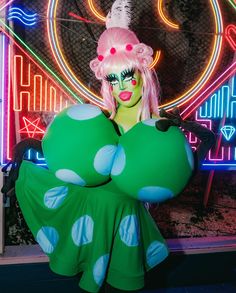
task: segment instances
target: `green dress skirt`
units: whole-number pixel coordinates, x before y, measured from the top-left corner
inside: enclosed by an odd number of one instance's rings
[[[90,292],[98,292],[104,280],[114,287],[123,290],[136,290],[142,288],[144,284],[144,273],[161,262],[168,256],[168,250],[164,240],[150,215],[141,202],[127,196],[118,190],[112,181],[99,187],[82,187],[67,183],[63,183],[50,171],[25,160],[21,166],[16,186],[16,192],[18,200],[26,221],[34,236],[44,252],[48,255],[50,262],[50,267],[55,273],[67,276],[73,276],[80,272],[83,272],[79,285],[83,289]]]
[[[155,129],[155,120],[151,119],[139,123],[122,136],[118,136],[110,120],[106,118],[99,108],[91,105],[74,105],[62,111],[54,120],[49,127],[42,141],[43,151],[47,164],[47,169],[23,160],[16,186],[16,194],[25,219],[36,240],[49,258],[52,271],[65,276],[73,276],[82,271],[82,275],[79,286],[88,292],[98,292],[105,280],[113,287],[123,290],[136,290],[142,288],[144,284],[144,273],[164,260],[168,254],[168,249],[165,242],[151,216],[144,206],[144,202],[160,202],[176,196],[186,184],[191,174],[193,166],[193,161],[191,149],[182,132],[176,127],[172,127],[165,134]]]

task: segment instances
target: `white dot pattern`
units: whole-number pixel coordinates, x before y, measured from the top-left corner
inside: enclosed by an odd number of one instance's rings
[[[138,192],[138,199],[142,201],[153,202],[162,202],[171,198],[173,198],[174,194],[170,189],[162,187],[156,186],[148,186],[141,188]]]
[[[48,190],[45,194],[44,197],[44,203],[47,208],[54,209],[58,208],[63,202],[68,193],[68,187],[64,186],[59,186]]]
[[[65,182],[72,183],[80,186],[84,186],[86,185],[86,181],[82,178],[75,172],[73,170],[67,169],[60,169],[56,171],[55,176],[59,179]]]
[[[146,253],[146,260],[148,265],[152,268],[157,265],[165,259],[168,255],[168,250],[165,244],[159,241],[153,241],[149,246]]]
[[[96,283],[99,287],[101,287],[105,277],[108,264],[109,260],[109,254],[108,254],[101,256],[96,262],[93,268],[93,276]]]
[[[126,163],[126,157],[124,148],[120,145],[118,145],[117,150],[115,155],[113,164],[111,172],[111,175],[115,176],[120,175],[123,171],[125,167]]]
[[[117,146],[113,145],[107,145],[99,149],[99,150],[96,154],[94,160],[94,167],[97,172],[102,175],[106,176],[110,174],[114,158],[115,154],[116,154]]]
[[[148,120],[143,120],[142,122],[143,124],[148,126],[155,127],[156,120],[157,121],[161,119],[146,119]]]
[[[45,253],[49,254],[53,253],[54,249],[55,249],[57,244],[59,240],[59,235],[56,229],[52,227],[44,226],[38,232],[36,236],[36,240],[39,244],[42,249]]]
[[[102,112],[100,108],[96,106],[88,104],[83,104],[79,105],[76,105],[72,106],[67,110],[67,114],[71,119],[78,120],[86,120],[94,118],[102,114]]]
[[[138,246],[139,244],[139,238],[140,234],[139,225],[136,215],[129,215],[125,217],[121,221],[119,229],[119,234],[122,241],[128,246]]]
[[[73,224],[72,231],[72,238],[75,245],[78,246],[84,245],[92,242],[93,238],[94,221],[93,220],[90,216],[86,215],[81,217]]]

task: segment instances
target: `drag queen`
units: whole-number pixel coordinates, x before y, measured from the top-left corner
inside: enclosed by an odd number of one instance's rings
[[[15,171],[13,181],[18,177],[15,188],[17,198],[26,221],[36,240],[49,258],[49,264],[52,271],[65,276],[73,276],[81,272],[79,286],[86,292],[105,292],[103,284],[108,283],[111,290],[135,291],[144,287],[144,274],[163,261],[168,255],[168,248],[155,223],[144,206],[143,202],[161,202],[178,195],[187,183],[194,169],[194,160],[191,149],[180,129],[172,124],[180,126],[182,122],[177,112],[162,124],[158,125],[159,117],[158,106],[159,86],[156,75],[148,68],[152,62],[152,49],[139,41],[135,33],[129,30],[130,14],[129,1],[115,1],[107,19],[107,27],[98,40],[97,55],[90,63],[90,67],[102,84],[101,93],[109,113],[108,119],[98,107],[91,105],[73,105],[59,113],[50,125],[41,143],[30,138],[15,147]],[[44,154],[48,168],[43,168],[31,162],[22,160],[23,154],[30,146]],[[3,190],[6,192],[10,184]],[[168,114],[163,111],[163,116]]]

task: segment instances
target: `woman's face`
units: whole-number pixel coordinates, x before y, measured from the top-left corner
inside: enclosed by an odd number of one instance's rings
[[[129,69],[119,70],[119,68],[115,69],[114,69],[106,76],[106,80],[109,82],[112,95],[120,105],[122,105],[126,107],[131,107],[137,104],[140,99],[141,99],[142,95],[143,80],[139,71],[134,69]]]

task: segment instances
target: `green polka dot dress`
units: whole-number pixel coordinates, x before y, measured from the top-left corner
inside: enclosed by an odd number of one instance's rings
[[[43,139],[43,149],[48,168],[44,168],[27,161],[23,161],[16,185],[16,194],[26,221],[39,245],[48,256],[50,261],[50,268],[56,273],[67,276],[72,276],[82,272],[79,286],[88,292],[98,292],[105,280],[113,287],[123,290],[136,290],[142,288],[144,284],[144,273],[164,260],[168,254],[168,249],[164,240],[150,215],[143,205],[143,201],[159,202],[177,195],[181,188],[180,184],[171,184],[163,175],[158,176],[158,165],[154,166],[158,161],[162,164],[161,157],[147,159],[146,152],[154,151],[158,142],[154,142],[154,149],[145,148],[142,142],[159,132],[153,126],[155,121],[141,123],[122,136],[118,136],[112,124],[97,107],[89,105],[76,105],[68,108],[61,112],[50,125]],[[182,181],[182,188],[191,173],[192,158],[184,137],[180,135],[182,148],[181,157],[185,172],[189,171],[184,179],[180,176],[176,179]],[[171,137],[176,136],[174,130]],[[147,168],[142,170],[137,171],[138,168]],[[168,144],[161,148],[168,148]],[[179,163],[175,161],[173,165]]]

